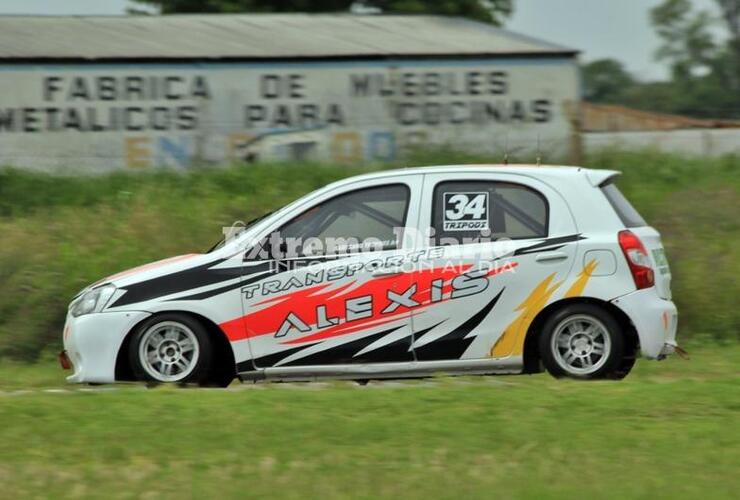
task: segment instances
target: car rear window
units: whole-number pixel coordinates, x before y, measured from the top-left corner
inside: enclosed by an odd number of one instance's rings
[[[626,227],[640,227],[648,225],[642,217],[621,192],[614,183],[610,182],[601,186],[601,190],[615,211]]]
[[[499,181],[469,180],[440,182],[435,186],[432,219],[437,241],[474,241],[483,238],[498,238],[520,239],[546,237],[548,233],[548,205],[544,195],[527,186]]]

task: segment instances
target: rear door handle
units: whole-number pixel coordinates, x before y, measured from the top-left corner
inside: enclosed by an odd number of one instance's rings
[[[545,252],[537,255],[535,260],[538,262],[552,262],[567,259],[568,255],[563,252]]]

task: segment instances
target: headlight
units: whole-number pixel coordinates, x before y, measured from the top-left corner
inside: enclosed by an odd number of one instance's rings
[[[99,312],[103,309],[112,296],[116,292],[116,287],[111,284],[107,284],[93,289],[86,292],[71,305],[70,310],[71,314],[75,317],[87,314]]]

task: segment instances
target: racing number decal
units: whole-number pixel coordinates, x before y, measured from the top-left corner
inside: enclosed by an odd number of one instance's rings
[[[472,230],[479,231],[490,230],[488,218],[488,207],[489,197],[487,192],[448,192],[443,194],[444,200],[444,222],[443,226],[445,231],[468,231]]]

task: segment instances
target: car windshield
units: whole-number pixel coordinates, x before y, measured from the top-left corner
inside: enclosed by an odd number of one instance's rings
[[[235,234],[238,234],[251,227],[262,220],[274,213],[274,211],[270,211],[249,221]],[[221,248],[225,245],[226,241],[226,236],[224,234],[218,242],[209,249],[206,253],[210,253]]]

